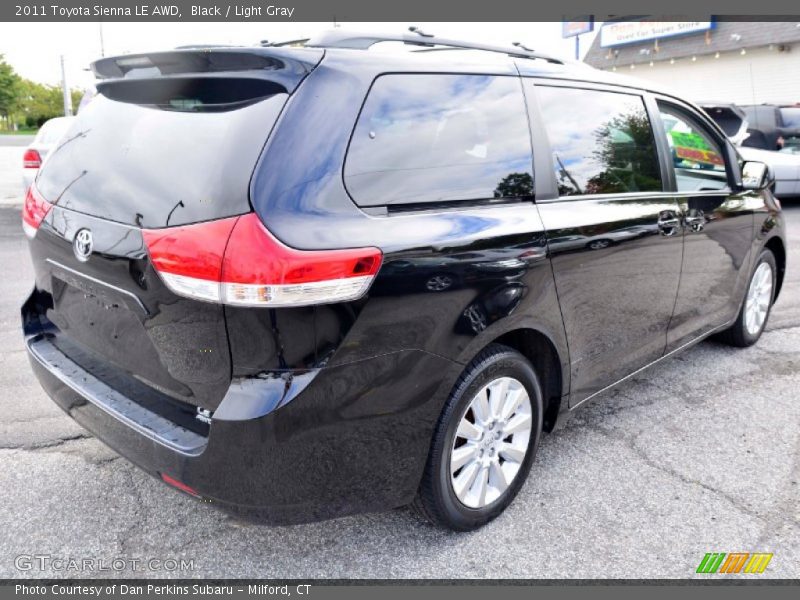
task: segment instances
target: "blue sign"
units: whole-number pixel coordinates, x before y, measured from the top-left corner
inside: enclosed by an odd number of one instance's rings
[[[593,17],[590,15],[586,15],[579,18],[583,20],[565,21],[562,22],[562,37],[565,38],[573,37],[593,31],[594,27]]]

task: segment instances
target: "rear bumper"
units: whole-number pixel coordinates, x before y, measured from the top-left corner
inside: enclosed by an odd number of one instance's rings
[[[167,475],[195,489],[204,500],[236,514],[281,523],[300,522],[402,506],[412,500],[422,474],[436,420],[448,392],[461,367],[441,357],[414,350],[393,353],[340,366],[324,368],[299,381],[277,374],[245,382],[234,382],[212,420],[207,437],[181,428],[120,394],[71,361],[41,334],[27,337],[28,354],[33,371],[48,394],[74,420],[120,454],[153,476]]]

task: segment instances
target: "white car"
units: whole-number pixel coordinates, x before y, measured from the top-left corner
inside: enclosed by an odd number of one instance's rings
[[[748,129],[749,125],[746,115],[742,109],[734,104],[704,102],[699,104],[705,111],[723,130],[737,147],[738,152],[745,161],[758,161],[768,164],[775,176],[775,184],[774,193],[777,197],[790,196],[800,196],[800,154],[788,151],[775,151],[741,145],[749,136]]]
[[[763,162],[769,165],[775,176],[775,187],[774,192],[777,197],[788,196],[800,196],[800,154],[778,151],[772,151],[743,146],[739,146],[738,150],[743,159],[747,161],[756,161]]]
[[[76,118],[71,116],[69,117],[59,117],[48,120],[39,130],[34,140],[27,148],[23,156],[23,176],[24,190],[28,189],[35,179],[39,169],[47,156],[69,129]]]

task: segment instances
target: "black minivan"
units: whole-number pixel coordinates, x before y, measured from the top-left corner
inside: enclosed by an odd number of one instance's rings
[[[510,503],[526,479],[543,431],[550,431],[576,408],[615,384],[714,333],[738,347],[755,343],[761,334],[786,272],[784,221],[766,165],[741,160],[720,129],[692,104],[641,83],[515,47],[497,48],[420,36],[371,37],[338,30],[300,46],[197,48],[102,59],[94,64],[98,92],[48,159],[27,195],[22,219],[36,271],[35,286],[21,313],[33,371],[54,401],[85,428],[149,473],[182,491],[242,515],[279,522],[304,521],[413,504],[423,516],[443,527],[470,531],[495,517]],[[414,44],[414,52],[369,52],[369,46],[388,39]]]

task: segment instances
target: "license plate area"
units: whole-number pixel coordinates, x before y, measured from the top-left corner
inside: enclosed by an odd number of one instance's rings
[[[62,330],[80,339],[97,350],[104,350],[106,345],[116,343],[120,338],[133,333],[138,330],[143,332],[141,322],[124,304],[106,293],[91,290],[86,286],[78,287],[53,275],[52,284],[54,307],[54,314],[50,315],[51,320]]]
[[[106,308],[117,308],[121,305],[128,309],[140,314],[144,317],[149,316],[149,312],[140,299],[130,291],[117,287],[75,270],[50,259],[46,259],[51,272],[53,296],[56,301],[66,286],[78,290],[87,296],[95,298]]]

